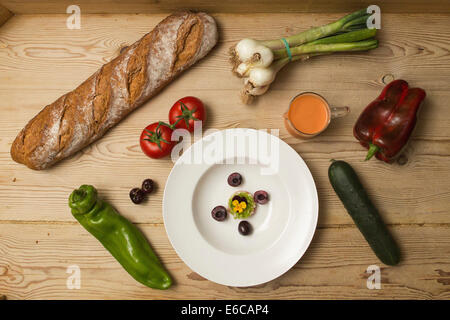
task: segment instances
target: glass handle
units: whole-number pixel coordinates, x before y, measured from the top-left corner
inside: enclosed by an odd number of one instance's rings
[[[330,107],[331,114],[331,118],[333,119],[343,117],[347,115],[350,111],[350,108],[346,106],[344,107]]]

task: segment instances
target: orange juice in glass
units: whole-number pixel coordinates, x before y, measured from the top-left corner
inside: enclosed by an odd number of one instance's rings
[[[298,138],[311,138],[323,132],[328,126],[332,119],[344,116],[349,112],[349,107],[331,107],[325,99],[318,94],[311,92],[305,92],[298,95],[291,100],[288,111],[284,115],[284,120],[286,128],[291,135]]]

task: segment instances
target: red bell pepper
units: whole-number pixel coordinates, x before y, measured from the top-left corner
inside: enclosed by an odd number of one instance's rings
[[[408,83],[403,80],[394,80],[385,87],[377,99],[368,105],[360,115],[354,127],[353,133],[363,146],[369,150],[365,160],[369,160],[374,154],[378,159],[389,163],[398,155],[407,142],[415,126],[417,118],[417,112],[421,103],[426,95],[425,90],[418,88],[409,88]]]

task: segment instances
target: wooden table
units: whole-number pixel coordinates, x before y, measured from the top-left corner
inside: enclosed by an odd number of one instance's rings
[[[227,54],[228,47],[242,37],[269,38],[292,33],[339,18],[342,13],[214,13],[220,28],[221,41],[210,55],[184,74],[157,96],[110,131],[105,137],[69,159],[46,171],[33,171],[12,161],[9,154],[11,143],[21,128],[44,106],[75,87],[119,52],[122,47],[130,44],[152,29],[166,14],[83,14],[81,30],[68,30],[65,26],[67,14],[16,14],[0,27],[0,294],[10,299],[230,299],[367,299],[450,299],[450,88],[450,15],[446,14],[414,14],[386,13],[382,15],[382,29],[379,33],[380,47],[368,53],[325,56],[291,66],[280,73],[271,90],[251,106],[241,105],[238,95],[242,82],[231,75]],[[164,184],[173,164],[170,160],[151,160],[140,151],[138,137],[143,127],[154,121],[166,119],[168,110],[175,100],[186,95],[195,95],[205,102],[210,116],[206,127],[222,129],[234,127],[280,129],[280,137],[298,151],[309,167],[317,184],[320,203],[319,222],[312,244],[302,259],[283,276],[263,285],[247,288],[235,288],[218,285],[197,275],[182,262],[170,244],[163,225],[161,204]],[[96,240],[74,220],[67,206],[67,197],[74,188],[86,183],[95,185],[103,196],[143,231],[177,282],[167,291],[152,290],[134,281]],[[375,160],[364,162],[365,151],[352,136],[352,127],[359,113],[383,89],[382,77],[388,74],[409,81],[411,85],[426,88],[427,95],[416,130],[405,153],[406,163],[389,165]],[[389,267],[379,262],[355,226],[328,182],[327,171],[331,158],[347,160],[356,170],[402,249],[403,259],[399,266]],[[309,141],[301,141],[290,137],[284,128],[281,116],[293,96],[302,91],[315,91],[323,95],[334,105],[348,105],[352,111],[347,117],[334,121],[325,133]],[[146,204],[137,206],[130,202],[127,192],[148,176],[156,180],[159,188]],[[369,265],[381,266],[381,290],[369,290],[366,285]],[[68,278],[67,267],[77,264],[81,271],[81,288],[69,290],[65,284]],[[340,10],[348,12],[355,8],[350,7]]]

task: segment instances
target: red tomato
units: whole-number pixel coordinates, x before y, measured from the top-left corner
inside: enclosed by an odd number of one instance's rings
[[[170,154],[172,150],[176,143],[175,141],[171,141],[171,137],[173,130],[168,127],[164,125],[160,125],[157,121],[147,126],[142,132],[140,138],[140,145],[143,152],[148,156],[152,158],[161,158],[166,156]]]
[[[193,133],[194,130],[194,121],[202,121],[206,120],[206,111],[203,104],[201,100],[195,97],[189,96],[180,99],[172,106],[169,112],[169,121],[171,125],[176,123],[175,128],[186,129]]]

